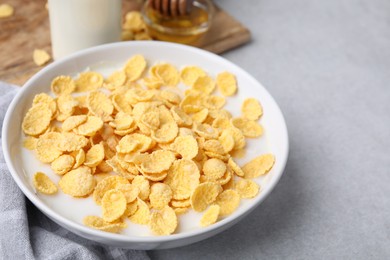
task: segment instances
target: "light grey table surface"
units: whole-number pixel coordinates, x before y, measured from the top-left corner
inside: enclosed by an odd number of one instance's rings
[[[234,227],[210,239],[181,248],[148,252],[153,259],[390,259],[390,0],[216,0],[218,4],[251,29],[254,38],[250,44],[226,53],[224,57],[245,69],[262,83],[274,97],[284,113],[290,136],[290,155],[284,175],[274,191],[255,211]]]

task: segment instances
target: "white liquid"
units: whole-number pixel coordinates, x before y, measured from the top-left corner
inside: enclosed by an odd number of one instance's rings
[[[121,0],[48,0],[49,10],[53,56],[55,59],[61,58],[76,51],[86,48],[102,44],[119,41],[121,36]]]

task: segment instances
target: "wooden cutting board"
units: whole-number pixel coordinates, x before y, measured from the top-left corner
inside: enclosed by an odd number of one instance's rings
[[[30,77],[42,68],[35,65],[32,59],[32,54],[35,48],[44,49],[51,54],[51,47],[48,12],[45,7],[47,0],[36,0],[32,1],[22,0],[13,0],[11,1],[4,1],[9,3],[14,7],[15,11],[12,17],[0,19],[0,80],[19,85],[23,85]],[[250,31],[244,26],[227,13],[217,6],[216,9],[213,24],[206,36],[201,48],[219,54],[243,44],[250,40]],[[123,0],[123,13],[139,8],[139,1]]]

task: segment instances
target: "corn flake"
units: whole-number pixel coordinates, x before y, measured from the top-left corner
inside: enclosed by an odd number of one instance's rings
[[[227,169],[226,164],[222,161],[218,159],[213,158],[206,161],[203,166],[203,172],[206,178],[211,181],[214,181],[222,177],[225,173]]]
[[[184,159],[193,159],[198,153],[199,148],[196,140],[193,136],[189,135],[185,135],[187,136],[180,136],[176,138],[172,146],[172,149],[176,152],[180,154]]]
[[[151,229],[154,234],[159,235],[170,235],[176,230],[178,223],[176,214],[174,210],[168,206],[166,206],[161,210],[152,212],[150,218],[150,222],[149,224]]]
[[[74,157],[70,155],[65,154],[60,156],[51,163],[51,167],[56,174],[62,175],[70,171],[73,167],[75,163],[75,161]]]
[[[206,76],[206,74],[204,70],[199,67],[195,66],[187,66],[182,69],[180,75],[182,82],[186,85],[192,87],[196,80],[200,77]]]
[[[190,197],[193,190],[198,186],[200,174],[197,165],[191,160],[185,159],[181,159],[175,161],[169,170],[167,176],[164,181],[165,184],[169,185],[172,190],[174,199],[186,199]]]
[[[114,233],[118,233],[123,229],[127,227],[126,223],[122,222],[114,222],[112,223],[108,222],[101,218],[96,216],[86,216],[83,220],[84,225],[102,231]]]
[[[242,198],[254,198],[258,193],[260,188],[258,184],[255,182],[251,180],[244,179],[240,179],[235,185],[235,189],[239,194],[241,197]]]
[[[138,198],[137,201],[137,208],[136,212],[129,217],[129,218],[133,223],[138,224],[144,225],[149,224],[150,220],[150,210],[148,206],[142,199]]]
[[[25,134],[31,135],[34,136],[42,134],[49,126],[51,121],[52,113],[52,112],[48,106],[48,105],[43,103],[39,103],[31,107],[26,114],[26,115],[23,120],[22,124],[22,128]]]
[[[108,222],[110,222],[114,221],[118,219],[122,216],[126,209],[127,208],[127,204],[125,196],[120,190],[108,190],[104,195],[101,202],[103,219]]]
[[[262,116],[263,112],[262,106],[261,105],[258,100],[257,100],[254,98],[248,98],[246,99],[245,99],[241,107],[241,110],[243,117],[248,119],[249,120],[257,120]]]
[[[45,50],[41,49],[35,49],[33,53],[33,59],[35,64],[39,66],[41,66],[47,63],[51,58],[50,56]]]
[[[124,71],[126,74],[129,81],[135,81],[140,78],[146,67],[146,62],[145,58],[141,55],[135,55],[127,62],[125,66]]]
[[[272,167],[274,165],[275,159],[273,155],[271,154],[265,154],[255,158],[243,166],[242,169],[245,175],[243,176],[246,178],[256,178],[267,173]]]
[[[98,89],[98,88],[102,87],[104,80],[103,76],[99,73],[91,71],[86,72],[80,73],[79,77],[75,80],[76,90],[78,92],[84,92]]]
[[[34,176],[33,178],[33,182],[35,189],[41,193],[49,195],[55,194],[57,191],[58,190],[57,187],[49,177],[45,174],[41,172],[37,172]]]
[[[111,116],[114,110],[114,107],[110,99],[103,93],[98,91],[94,91],[89,93],[87,97],[87,105],[90,112],[96,116],[100,117],[104,122],[106,122],[112,119]]]
[[[215,202],[216,204],[220,206],[220,216],[224,216],[229,215],[235,211],[236,210],[240,203],[240,196],[237,191],[233,190],[226,190],[221,193],[220,193]]]
[[[74,92],[76,88],[75,82],[74,81],[71,77],[67,76],[59,76],[55,78],[54,78],[51,84],[51,89],[54,94],[58,96],[70,94]]]
[[[126,184],[129,184],[129,181],[125,178],[121,176],[114,175],[105,178],[99,182],[98,183],[95,188],[93,194],[93,198],[96,204],[100,205],[102,199],[104,195],[108,190],[115,189],[119,186]]]
[[[235,94],[237,90],[237,84],[236,79],[234,75],[228,72],[223,72],[219,74],[218,73],[216,81],[219,91],[225,96],[231,96]]]
[[[263,130],[262,126],[257,123],[257,122],[243,118],[236,118],[232,119],[232,124],[237,128],[241,130],[242,134],[246,137],[251,138],[255,138],[260,136],[263,134]]]
[[[206,227],[213,224],[217,221],[219,215],[220,209],[221,208],[217,205],[211,205],[206,211],[203,215],[200,221],[200,226],[202,227]]]
[[[198,212],[200,212],[204,211],[207,207],[209,205],[215,201],[219,194],[222,190],[222,187],[218,184],[214,182],[204,182],[197,186],[193,191],[190,198],[191,205],[194,210]]]
[[[14,8],[11,5],[7,4],[0,4],[0,18],[4,18],[12,16],[14,12]]]
[[[151,206],[156,209],[163,209],[172,199],[172,191],[170,187],[166,184],[162,183],[156,183],[151,186],[151,191],[149,197]]]
[[[94,190],[96,183],[95,179],[91,173],[91,169],[87,167],[80,167],[67,173],[63,176],[59,182],[59,186],[65,194],[70,195],[74,197],[80,197],[88,195]]]

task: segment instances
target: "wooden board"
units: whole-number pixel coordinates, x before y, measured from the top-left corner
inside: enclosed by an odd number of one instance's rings
[[[9,1],[15,9],[15,13],[12,17],[0,19],[0,81],[6,81],[13,84],[22,85],[34,74],[42,68],[37,66],[33,63],[32,56],[33,50],[37,48],[44,49],[51,54],[51,43],[50,38],[48,13],[45,7],[47,0],[36,0],[32,1],[26,0],[13,0]],[[250,41],[250,33],[248,29],[220,8],[216,6],[216,10],[212,26],[208,32],[201,47],[202,48],[218,54],[236,47]],[[123,0],[123,13],[139,8],[139,1]]]

